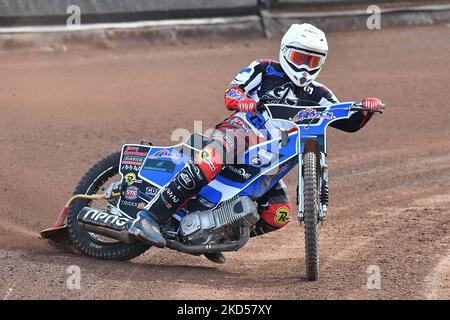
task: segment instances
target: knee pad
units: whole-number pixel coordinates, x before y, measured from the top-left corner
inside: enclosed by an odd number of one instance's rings
[[[277,229],[281,228],[287,224],[291,220],[292,207],[289,203],[273,204],[271,203],[260,213],[261,219],[271,226]]]
[[[211,146],[207,146],[201,150],[195,158],[195,165],[199,167],[203,175],[204,175],[208,182],[212,181],[219,173],[221,170],[223,165],[223,161],[221,155],[217,152],[215,147]]]

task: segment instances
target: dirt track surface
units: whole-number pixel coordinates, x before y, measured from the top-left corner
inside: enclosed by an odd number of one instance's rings
[[[122,144],[148,138],[158,144],[169,144],[171,130],[181,127],[193,130],[193,120],[203,120],[203,128],[209,128],[229,114],[223,106],[223,93],[227,84],[239,70],[255,58],[277,57],[279,39],[204,43],[153,47],[145,45],[136,48],[105,50],[70,49],[67,53],[0,53],[0,114],[1,130],[0,176],[2,181],[0,199],[0,299],[44,298],[63,299],[223,299],[400,299],[427,298],[450,299],[450,157],[449,73],[450,29],[445,25],[428,27],[335,33],[328,34],[331,49],[327,64],[319,79],[333,90],[341,101],[358,100],[366,96],[378,96],[389,105],[385,114],[376,116],[363,130],[355,134],[347,134],[333,130],[329,135],[329,160],[331,200],[328,219],[321,229],[321,279],[312,283],[305,280],[303,227],[294,221],[280,231],[251,240],[240,252],[227,254],[228,264],[216,265],[201,257],[195,257],[167,250],[153,249],[130,262],[105,262],[57,250],[38,237],[39,230],[52,225],[59,211],[86,170],[106,154],[119,150]],[[70,264],[81,268],[81,290],[69,290],[66,285]],[[368,267],[379,266],[381,274],[381,290],[367,289]],[[295,191],[295,179],[293,174],[287,178],[292,199]]]

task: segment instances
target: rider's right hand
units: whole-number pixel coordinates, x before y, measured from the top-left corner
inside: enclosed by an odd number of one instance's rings
[[[240,99],[238,103],[238,110],[242,112],[256,114],[257,110],[256,109],[257,102],[253,99],[249,98],[243,98],[245,99]]]

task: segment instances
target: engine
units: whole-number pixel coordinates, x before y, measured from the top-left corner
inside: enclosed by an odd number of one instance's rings
[[[256,205],[249,197],[245,196],[233,198],[224,202],[218,207],[214,209],[205,211],[196,211],[188,214],[180,221],[180,233],[184,240],[193,245],[205,244],[213,242],[218,243],[235,240],[239,235],[239,227],[244,224],[251,226],[255,225],[259,218]]]

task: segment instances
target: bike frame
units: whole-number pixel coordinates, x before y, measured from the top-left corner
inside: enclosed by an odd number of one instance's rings
[[[346,102],[324,106],[295,106],[283,104],[264,104],[264,110],[263,114],[265,121],[280,119],[290,124],[291,129],[279,138],[275,138],[271,142],[287,143],[282,153],[287,153],[284,158],[277,162],[271,167],[266,169],[260,168],[259,173],[254,176],[246,183],[235,184],[231,180],[225,187],[234,191],[224,197],[217,197],[218,188],[211,188],[208,184],[200,193],[209,187],[216,192],[216,205],[236,195],[242,195],[249,196],[255,200],[271,188],[298,163],[298,190],[297,194],[298,206],[298,219],[302,222],[304,209],[303,188],[303,155],[307,142],[312,142],[316,146],[315,151],[320,163],[321,175],[319,180],[321,184],[328,181],[326,159],[326,129],[333,121],[349,118],[355,111],[365,111],[362,105],[351,102]],[[132,219],[136,216],[137,211],[145,208],[152,201],[146,191],[146,187],[153,191],[159,189],[179,171],[190,158],[186,157],[181,161],[169,167],[163,165],[160,169],[169,174],[165,176],[161,175],[157,178],[145,170],[146,162],[151,158],[158,160],[157,167],[160,163],[167,164],[165,157],[174,156],[178,147],[185,147],[193,151],[199,151],[201,147],[195,148],[187,143],[183,143],[176,146],[158,147],[143,142],[139,144],[124,145],[122,149],[119,173],[122,178],[120,182],[122,190],[116,190],[113,185],[104,194],[90,195],[75,195],[64,207],[53,227],[40,232],[43,238],[52,239],[59,243],[68,239],[67,227],[64,223],[70,203],[79,198],[88,199],[109,199],[119,197],[118,213]],[[270,183],[264,184],[265,179],[264,175],[277,168],[280,168]],[[130,211],[120,206],[124,199],[130,204],[134,210]],[[325,218],[326,208],[322,207],[319,213],[319,218]],[[129,198],[133,197],[133,201],[126,199],[127,191]],[[154,156],[158,152],[162,152],[160,157]],[[383,113],[384,109],[384,104],[379,112]],[[126,155],[127,147],[132,149]],[[294,164],[287,161],[296,160]],[[225,184],[218,183],[219,188]],[[249,149],[259,149],[258,146]],[[127,190],[122,189],[128,186]],[[280,132],[284,131],[280,127]]]

